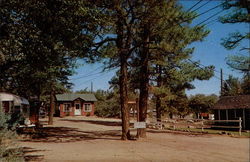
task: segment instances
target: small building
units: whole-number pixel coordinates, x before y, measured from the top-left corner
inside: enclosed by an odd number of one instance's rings
[[[26,119],[25,123],[29,123],[30,110],[29,101],[26,99],[22,97],[9,93],[4,92],[0,92],[0,111],[5,113],[8,114],[20,113]]]
[[[95,110],[94,102],[97,101],[97,100],[94,94],[81,94],[71,93],[68,93],[64,94],[60,94],[56,95],[56,101],[58,110],[56,112],[60,117],[69,116],[93,116],[94,114],[94,108]]]
[[[242,120],[242,128],[245,129],[250,130],[250,95],[240,95],[238,96],[224,96],[220,97],[219,101],[217,102],[213,108],[214,110],[215,120],[238,120],[240,116]]]
[[[5,113],[11,113],[16,111],[25,112],[23,113],[27,114],[29,113],[29,109],[28,108],[29,104],[28,100],[22,97],[9,93],[4,92],[0,92],[0,111],[3,111]]]

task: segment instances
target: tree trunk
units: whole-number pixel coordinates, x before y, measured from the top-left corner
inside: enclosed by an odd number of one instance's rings
[[[55,99],[54,95],[55,97],[54,92],[53,86],[50,94],[50,105],[49,118],[48,125],[53,125],[53,118],[55,106]]]
[[[122,124],[122,135],[121,139],[124,140],[130,139],[130,135],[129,126],[130,122],[129,121],[128,99],[127,90],[128,92],[127,87],[128,82],[127,75],[127,52],[128,52],[124,47],[124,26],[121,19],[118,19],[116,23],[117,27],[117,45],[119,54],[120,62],[120,74],[119,79],[120,97],[121,110]],[[119,7],[118,9],[118,13],[120,13],[119,11]]]
[[[149,87],[149,50],[148,46],[149,40],[149,32],[148,23],[144,28],[143,39],[144,43],[140,53],[141,57],[140,77],[140,87],[139,106],[139,122],[146,122],[147,114],[148,101]],[[139,128],[137,134],[138,138],[146,138],[146,128]]]
[[[161,104],[161,100],[160,95],[157,95],[156,98],[156,115],[157,121],[159,121],[160,123],[161,119],[162,111]],[[161,77],[162,72],[162,68],[159,64],[158,69],[158,73],[159,75],[157,79],[157,86],[159,89],[162,85],[162,75]]]
[[[121,139],[124,140],[130,139],[129,122],[129,114],[128,105],[127,86],[127,69],[126,60],[121,61],[120,78],[120,102],[121,106],[122,122],[122,135]]]
[[[161,122],[161,101],[160,96],[157,95],[156,98],[156,115],[157,121]]]

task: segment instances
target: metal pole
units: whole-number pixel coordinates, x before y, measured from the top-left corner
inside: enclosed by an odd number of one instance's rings
[[[218,118],[220,121],[220,109],[218,109]]]
[[[202,120],[202,132],[204,131],[204,127],[203,129],[204,125],[203,120],[204,122],[203,116],[201,116]]]
[[[239,134],[241,137],[242,124],[241,125],[242,121],[240,116],[239,119]]]
[[[242,117],[243,123],[243,129],[245,129],[245,109],[243,109],[243,119]]]
[[[221,96],[223,96],[223,73],[222,69],[220,69],[221,75],[221,79],[220,77],[221,81]]]
[[[136,98],[136,109],[137,113],[136,111],[137,118],[137,122],[139,122],[139,100],[140,99]],[[137,128],[137,135],[136,135],[138,139],[139,137],[139,128]]]
[[[135,109],[138,107],[135,105],[133,105],[133,121],[135,117]],[[136,102],[136,104],[137,104],[137,103]]]
[[[226,120],[228,120],[228,109],[226,109]]]
[[[0,99],[0,112],[3,112],[2,103],[1,97]]]
[[[137,97],[136,102],[136,106],[137,114],[136,112],[137,116],[137,122],[139,122],[139,101]]]
[[[93,82],[91,82],[91,93],[93,93]]]

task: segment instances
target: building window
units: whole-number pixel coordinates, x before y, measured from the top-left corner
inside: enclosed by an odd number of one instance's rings
[[[71,112],[71,104],[64,104],[64,112]]]
[[[92,110],[92,105],[90,104],[84,104],[84,111],[87,112],[91,112]]]

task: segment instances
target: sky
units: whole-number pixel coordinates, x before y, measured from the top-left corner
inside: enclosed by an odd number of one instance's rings
[[[193,23],[195,25],[205,20],[211,16],[214,18],[209,19],[207,22],[212,21],[207,27],[210,31],[210,34],[201,42],[197,42],[189,45],[195,47],[195,50],[192,57],[192,61],[200,61],[200,64],[206,66],[211,65],[215,65],[215,76],[207,81],[200,81],[196,80],[193,83],[196,88],[191,90],[186,91],[187,95],[204,94],[208,95],[211,94],[215,94],[219,95],[220,89],[220,69],[223,69],[223,78],[227,79],[229,74],[239,78],[243,75],[239,72],[231,69],[226,63],[226,57],[230,54],[235,54],[239,53],[239,48],[233,50],[227,51],[220,43],[223,41],[220,39],[227,37],[231,33],[236,31],[245,32],[249,31],[249,25],[243,24],[222,24],[217,21],[213,21],[211,20],[216,20],[220,16],[224,15],[228,12],[225,11],[221,12],[222,8],[219,7],[201,16],[196,19]],[[109,89],[109,82],[112,77],[115,76],[117,69],[109,71],[102,72],[103,65],[100,63],[90,64],[86,64],[79,60],[80,67],[76,69],[76,73],[70,78],[73,84],[73,91],[75,91],[87,88],[90,91],[92,81],[94,90],[101,89],[105,90]],[[216,6],[222,2],[218,0],[209,2],[205,0],[192,9],[193,10],[206,3],[208,3],[197,11],[198,13],[202,13]],[[184,0],[179,2],[184,6],[184,9],[188,9],[198,2],[198,0]],[[240,46],[248,45],[249,47],[249,42],[244,42]],[[213,16],[213,15],[217,13],[220,12],[220,14]]]

